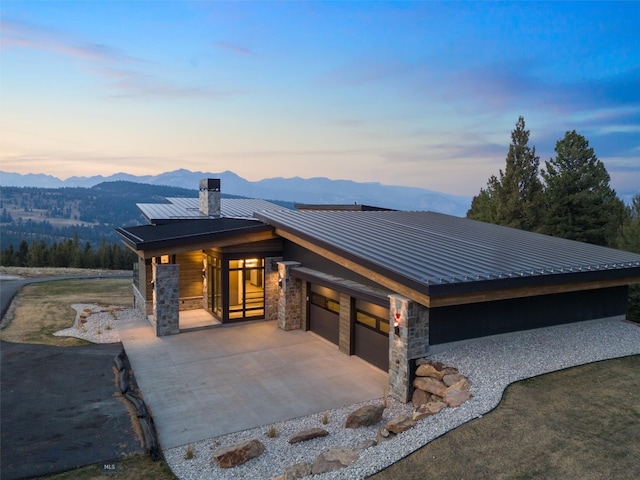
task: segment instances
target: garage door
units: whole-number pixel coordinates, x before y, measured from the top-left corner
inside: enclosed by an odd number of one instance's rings
[[[389,365],[389,309],[384,307],[360,300],[356,300],[355,304],[354,353],[366,361],[385,371],[388,371]]]
[[[339,292],[314,284],[310,285],[309,306],[309,326],[310,330],[337,345],[339,341],[339,311],[340,307],[339,300]]]

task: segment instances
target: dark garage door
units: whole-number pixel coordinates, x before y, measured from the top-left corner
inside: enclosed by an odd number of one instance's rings
[[[310,330],[337,345],[339,340],[339,293],[328,288],[311,284],[309,299],[310,303],[309,310],[309,326]]]
[[[384,307],[360,300],[356,300],[355,305],[354,353],[366,361],[383,370],[388,372],[389,364],[389,309]]]

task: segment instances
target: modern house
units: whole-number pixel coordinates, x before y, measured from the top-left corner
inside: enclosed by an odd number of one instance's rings
[[[203,310],[221,324],[259,319],[276,320],[280,329],[307,329],[325,338],[345,354],[358,356],[389,373],[391,393],[400,400],[409,401],[413,361],[446,344],[485,336],[587,320],[625,317],[628,285],[640,282],[640,255],[431,212],[386,210],[370,207],[306,205],[295,211],[265,201],[221,198],[219,179],[202,179],[198,199],[169,199],[167,204],[138,204],[149,225],[118,228],[122,241],[139,256],[133,287],[136,307],[145,312],[159,335],[180,333],[180,311]]]

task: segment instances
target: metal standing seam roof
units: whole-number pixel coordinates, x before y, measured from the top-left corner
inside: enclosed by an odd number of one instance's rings
[[[271,230],[271,227],[255,219],[222,218],[212,219],[186,220],[182,222],[163,225],[147,225],[117,228],[116,232],[125,243],[136,250],[150,250],[158,248],[167,248],[192,244],[202,241],[207,241],[213,238],[220,239],[251,233]]]
[[[281,209],[256,213],[257,219],[309,241],[428,294],[448,294],[520,286],[640,276],[640,255],[622,251],[432,212],[383,211],[361,212],[290,211]]]
[[[136,204],[144,216],[152,222],[159,220],[205,219],[210,218],[199,211],[199,198],[187,198],[171,197],[166,199],[169,203],[156,203],[148,204],[144,203]],[[281,209],[282,207],[264,200],[256,199],[242,199],[220,198],[221,217],[249,218],[253,218],[254,212],[265,210]]]

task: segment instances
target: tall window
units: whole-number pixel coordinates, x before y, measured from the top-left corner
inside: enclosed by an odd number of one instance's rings
[[[211,283],[209,287],[209,293],[211,297],[211,308],[213,313],[219,318],[223,318],[223,309],[222,294],[223,290],[222,285],[222,263],[221,259],[212,256],[208,256],[208,265],[209,267],[208,278]]]
[[[260,258],[249,258],[251,259],[230,260],[228,272],[229,296],[229,319],[253,318],[264,317],[264,259]]]

